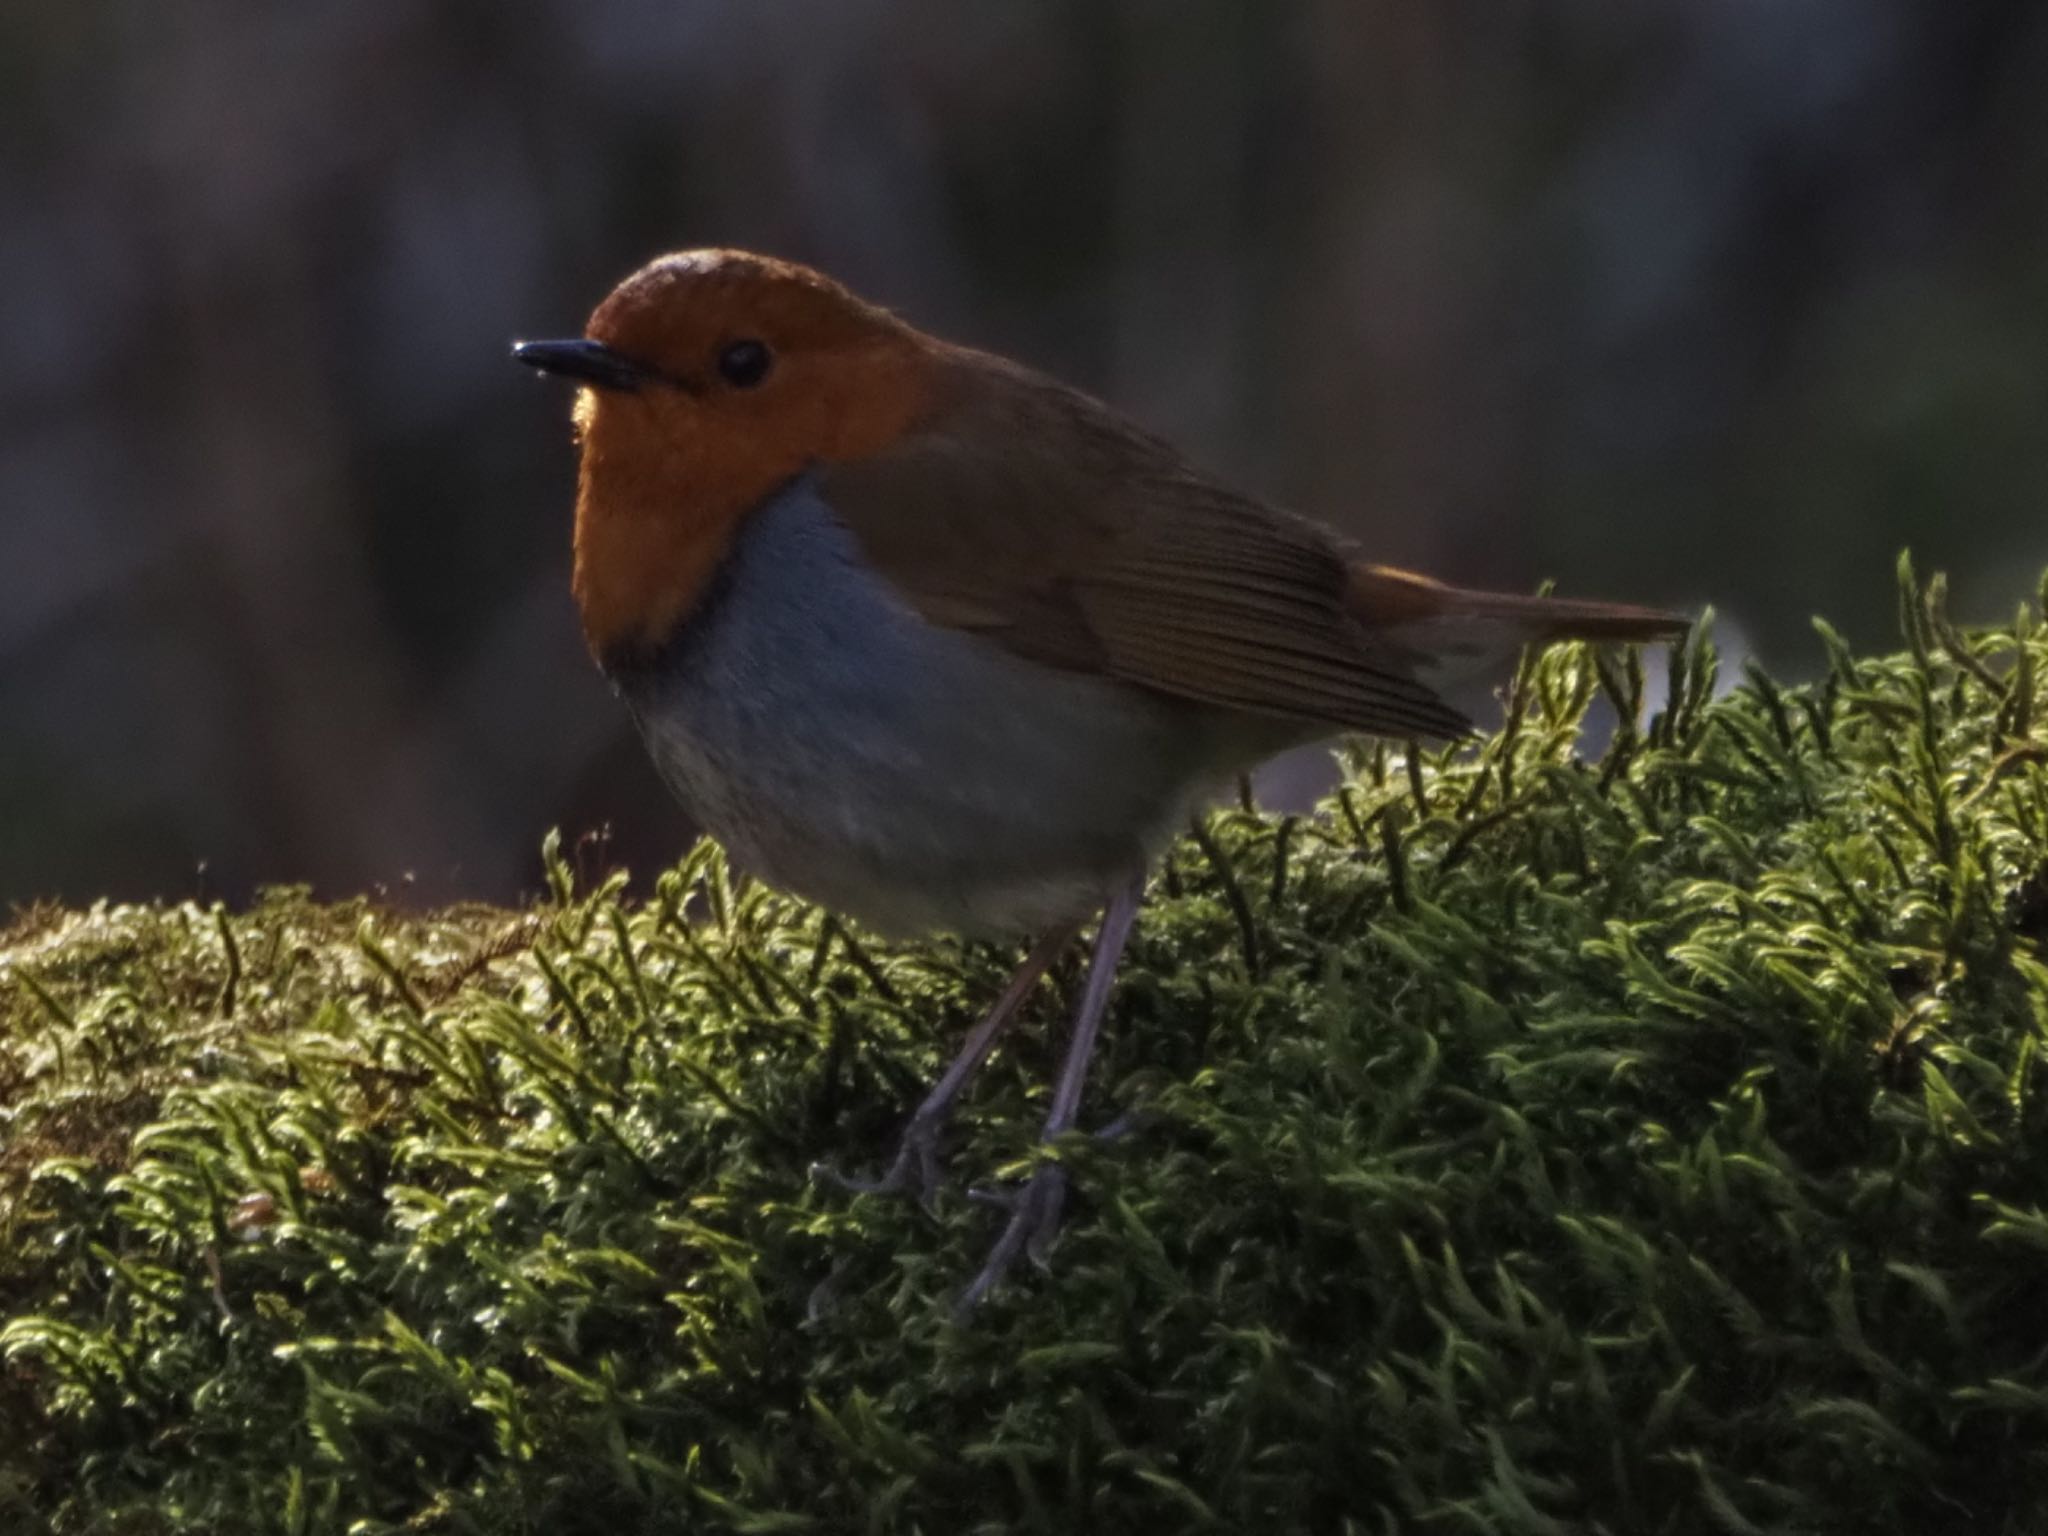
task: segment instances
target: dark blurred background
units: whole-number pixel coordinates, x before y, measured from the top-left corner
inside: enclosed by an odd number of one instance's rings
[[[2005,617],[2048,563],[2048,10],[2032,0],[1094,0],[1004,6],[925,0],[248,4],[12,0],[0,14],[0,896],[240,895],[275,880],[414,898],[507,897],[532,886],[541,831],[615,825],[611,854],[647,870],[685,835],[583,652],[565,583],[573,466],[564,395],[506,359],[512,337],[571,333],[615,279],[664,248],[738,243],[813,262],[932,329],[1023,357],[1106,395],[1242,484],[1346,526],[1380,556],[1457,580],[1719,608],[1737,642],[1792,676],[1815,665],[1808,615],[1825,611],[1862,643],[1888,646],[1896,551],[1951,570],[1964,618]]]

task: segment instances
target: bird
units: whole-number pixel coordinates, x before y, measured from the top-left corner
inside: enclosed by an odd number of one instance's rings
[[[1473,729],[1443,689],[1531,646],[1561,640],[1656,642],[1678,636],[1687,620],[1652,607],[1463,589],[1374,562],[1329,527],[1232,488],[1101,400],[1011,359],[938,338],[811,267],[742,249],[704,248],[661,255],[617,283],[574,338],[515,342],[517,361],[577,385],[572,590],[587,647],[629,712],[660,775],[693,818],[754,876],[881,932],[1035,939],[1015,974],[914,1112],[885,1174],[846,1188],[931,1196],[941,1127],[1043,973],[1100,916],[1041,1137],[1048,1143],[1075,1128],[1089,1061],[1152,865],[1202,804],[1270,755],[1344,733],[1450,741]],[[957,1305],[971,1310],[1028,1254],[1042,1265],[1061,1216],[1067,1175],[1050,1155],[1007,1197],[1008,1221]]]

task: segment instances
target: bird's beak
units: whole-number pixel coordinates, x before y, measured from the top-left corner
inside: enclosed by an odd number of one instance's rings
[[[517,341],[511,349],[516,360],[541,372],[576,380],[601,389],[631,391],[639,389],[647,379],[646,371],[628,358],[599,342],[580,338],[568,340]]]

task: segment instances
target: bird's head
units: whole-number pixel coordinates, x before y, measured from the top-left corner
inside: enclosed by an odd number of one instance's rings
[[[581,384],[575,414],[582,457],[577,509],[575,589],[588,641],[602,662],[619,662],[656,649],[688,614],[747,516],[807,467],[878,453],[928,412],[939,344],[810,268],[740,251],[700,250],[663,256],[626,278],[597,306],[580,339],[519,342],[513,352],[522,363]]]

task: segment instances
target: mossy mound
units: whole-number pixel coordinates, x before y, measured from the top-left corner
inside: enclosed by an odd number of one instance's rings
[[[409,916],[281,894],[241,915],[183,907],[28,913],[0,942],[0,1530],[79,1532],[1081,1531],[1812,1532],[2038,1531],[2048,1519],[2048,1126],[2039,1058],[2048,1028],[2048,769],[2033,681],[2048,652],[2031,624],[1965,637],[1908,577],[1904,656],[1856,660],[1833,638],[1824,681],[1784,690],[1759,677],[1717,702],[1704,640],[1678,658],[1671,705],[1638,729],[1639,674],[1566,650],[1522,669],[1502,733],[1439,757],[1364,753],[1326,818],[1217,813],[1157,882],[1119,990],[1088,1113],[1143,1106],[1135,1134],[1066,1146],[1077,1189],[1050,1276],[1026,1269],[963,1327],[949,1313],[1000,1222],[963,1187],[1028,1155],[1077,966],[1063,965],[955,1122],[954,1190],[934,1213],[811,1183],[812,1159],[878,1164],[909,1106],[1016,956],[989,948],[877,945],[726,873],[700,849],[640,904],[566,872],[534,910]],[[1572,758],[1579,716],[1604,691],[1625,721],[1602,759]]]

